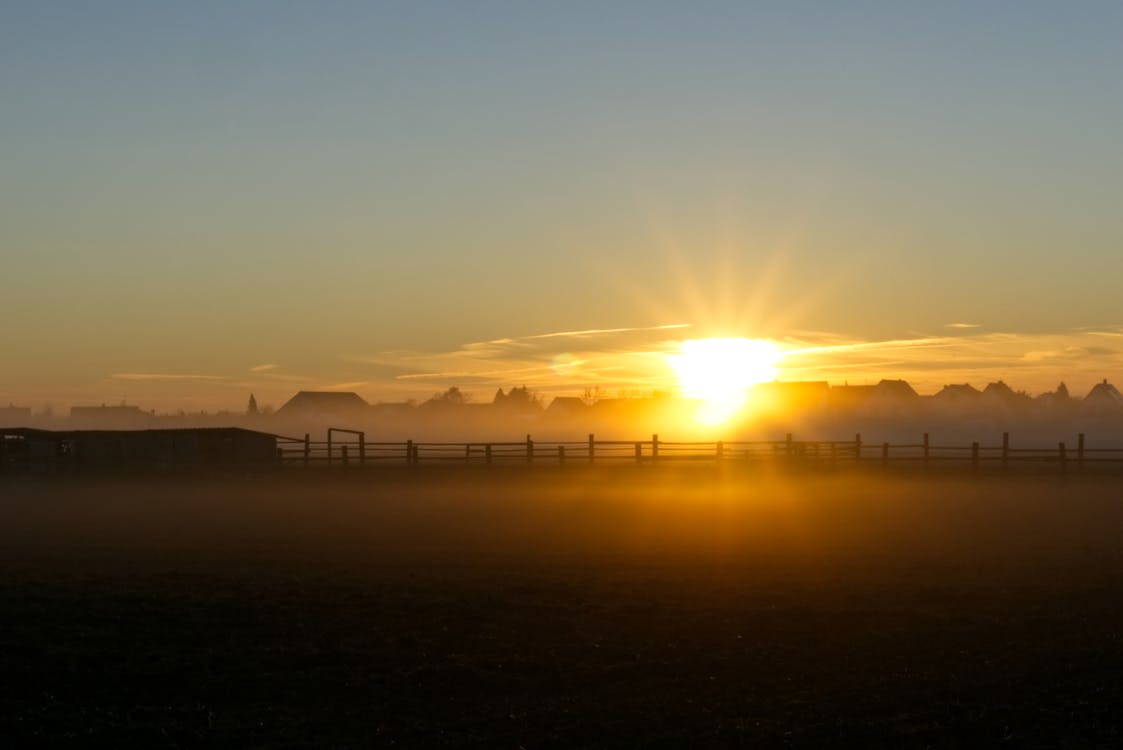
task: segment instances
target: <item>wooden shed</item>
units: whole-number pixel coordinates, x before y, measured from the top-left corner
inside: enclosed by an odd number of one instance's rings
[[[277,444],[275,435],[238,428],[201,428],[189,429],[53,431],[23,428],[0,429],[0,471],[47,473],[70,471],[139,471],[185,469],[204,471],[265,466],[277,463]]]

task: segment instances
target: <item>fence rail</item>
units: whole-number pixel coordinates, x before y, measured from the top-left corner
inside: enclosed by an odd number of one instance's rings
[[[599,440],[591,433],[585,441],[537,441],[529,435],[523,441],[461,442],[367,442],[362,431],[329,428],[328,440],[314,441],[307,434],[302,438],[278,437],[278,456],[281,464],[304,466],[459,464],[521,464],[544,465],[589,464],[635,464],[644,465],[683,462],[733,463],[807,467],[958,467],[975,471],[997,467],[1050,467],[1062,471],[1093,466],[1123,470],[1123,448],[1086,447],[1084,435],[1080,433],[1072,447],[1061,441],[1054,447],[1012,447],[1009,433],[1003,433],[1001,444],[932,445],[927,433],[916,443],[867,443],[859,433],[853,440],[819,441],[796,440],[790,434],[783,440],[761,441],[662,441],[657,434],[645,440]]]

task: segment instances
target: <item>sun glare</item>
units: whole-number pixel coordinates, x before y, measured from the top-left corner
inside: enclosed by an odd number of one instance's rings
[[[750,386],[775,379],[776,365],[780,358],[780,351],[773,342],[741,338],[709,338],[683,341],[679,352],[668,357],[670,364],[677,376],[683,395],[702,402],[695,416],[698,422],[705,425],[716,425],[724,422],[738,412],[746,403]]]

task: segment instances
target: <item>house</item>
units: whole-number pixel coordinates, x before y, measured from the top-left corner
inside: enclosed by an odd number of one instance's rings
[[[10,404],[6,407],[0,407],[0,425],[20,426],[28,424],[31,419],[31,409],[27,407],[17,407]]]
[[[873,389],[865,403],[864,410],[871,415],[881,417],[900,417],[914,415],[919,406],[921,398],[907,381],[882,379]]]
[[[968,384],[952,384],[945,386],[937,393],[931,397],[934,403],[938,404],[943,408],[960,409],[976,407],[982,392]]]
[[[577,397],[560,396],[554,398],[546,410],[545,415],[551,418],[568,418],[581,416],[587,412],[589,407],[581,398]]]
[[[99,406],[73,406],[70,410],[70,423],[77,428],[102,429],[134,429],[141,428],[151,425],[155,416],[149,412],[142,411],[137,405],[107,405],[103,404]]]
[[[832,386],[829,391],[828,398],[828,404],[831,410],[845,414],[854,414],[860,411],[874,391],[875,386],[869,385],[853,385],[845,384],[841,386]]]
[[[979,405],[990,414],[996,414],[1009,417],[1015,416],[1026,411],[1032,402],[1031,398],[1024,393],[1016,392],[1000,380],[988,384],[982,392],[979,398]]]
[[[275,412],[279,417],[292,418],[310,418],[352,416],[366,413],[370,405],[355,392],[317,391],[300,391]]]
[[[1096,384],[1084,398],[1081,403],[1081,409],[1086,412],[1099,414],[1116,412],[1123,409],[1123,396],[1117,388],[1105,379],[1100,383]]]
[[[1035,401],[1045,410],[1052,412],[1071,408],[1073,401],[1065,384],[1061,382],[1055,391],[1041,394],[1036,397]]]

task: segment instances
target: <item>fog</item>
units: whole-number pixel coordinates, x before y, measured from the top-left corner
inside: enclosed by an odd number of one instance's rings
[[[456,569],[551,566],[723,566],[813,576],[867,575],[902,581],[921,570],[924,577],[943,571],[953,577],[1070,571],[1114,576],[1123,556],[1123,512],[1113,480],[1093,477],[927,476],[892,477],[859,473],[818,476],[785,475],[694,466],[589,468],[585,467],[437,467],[420,471],[388,469],[342,477],[316,472],[224,479],[189,479],[173,485],[168,480],[8,478],[4,483],[0,517],[0,557],[6,566],[62,566],[87,571],[119,565],[164,568],[199,566],[350,569],[440,566]]]

